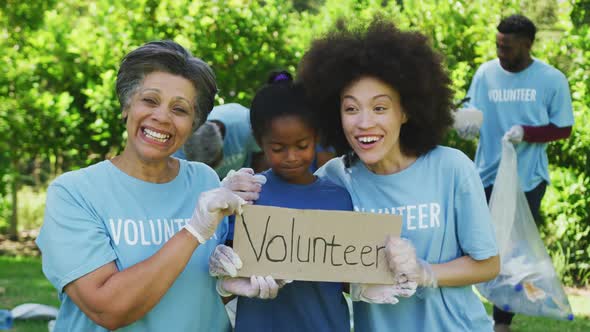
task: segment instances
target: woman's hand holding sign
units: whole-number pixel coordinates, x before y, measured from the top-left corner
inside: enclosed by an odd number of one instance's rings
[[[214,251],[211,255],[209,259],[209,272],[211,276],[218,277],[222,277],[226,276],[235,277],[237,276],[237,272],[243,265],[242,261],[238,255],[231,247],[224,245],[218,245]]]
[[[351,297],[353,301],[361,301],[378,304],[397,304],[399,301],[398,297],[411,297],[416,291],[417,285],[426,286],[421,283],[422,279],[422,275],[417,269],[421,266],[416,257],[415,250],[409,241],[396,237],[389,237],[386,242],[386,255],[390,268],[394,275],[394,284],[351,284]]]
[[[224,245],[218,245],[209,260],[209,271],[211,276],[219,277],[217,284],[217,290],[220,295],[226,297],[232,295],[236,295],[248,297],[256,297],[262,299],[272,299],[276,297],[280,288],[284,286],[288,282],[280,280],[276,281],[270,276],[263,277],[261,276],[252,276],[249,278],[241,277],[237,277],[237,272],[242,266],[242,261],[232,248]]]
[[[351,299],[354,301],[363,301],[368,303],[383,304],[397,304],[399,301],[398,297],[410,297],[415,293],[417,284],[406,279],[404,282],[400,282],[392,285],[388,284],[351,284]]]
[[[415,248],[409,240],[398,237],[389,237],[386,242],[386,254],[389,266],[389,267],[394,274],[394,278],[402,280],[405,279],[409,282],[414,282],[419,286],[436,288],[438,284],[436,276],[433,272],[430,264],[416,256]]]
[[[217,188],[202,193],[200,196],[191,218],[184,228],[188,230],[201,244],[205,242],[214,235],[216,229],[223,217],[237,213],[241,213],[241,208],[246,202],[240,197],[229,190],[224,188]]]

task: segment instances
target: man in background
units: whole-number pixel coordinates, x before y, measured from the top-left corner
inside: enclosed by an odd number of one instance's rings
[[[530,209],[538,226],[540,219],[539,207],[549,181],[548,160],[546,149],[548,142],[566,138],[570,135],[574,121],[569,87],[567,79],[559,70],[531,56],[531,48],[535,39],[536,27],[527,17],[520,15],[512,15],[502,20],[497,27],[496,44],[498,58],[482,64],[478,69],[471,84],[467,96],[471,98],[470,106],[483,111],[483,121],[480,127],[472,123],[465,123],[462,128],[458,128],[459,136],[468,139],[480,135],[475,162],[485,188],[486,196],[489,203],[501,156],[501,139],[504,137],[513,143],[517,152],[518,172],[521,188],[525,193]],[[494,307],[495,331],[508,331],[514,314]],[[456,116],[462,116],[460,110]]]

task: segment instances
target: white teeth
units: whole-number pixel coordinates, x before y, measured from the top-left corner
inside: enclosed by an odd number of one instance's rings
[[[371,143],[375,142],[379,140],[379,137],[377,136],[362,136],[364,137],[359,137],[358,140],[363,143]]]
[[[148,136],[153,139],[163,143],[167,141],[170,137],[170,135],[168,134],[164,134],[145,128],[144,128],[143,132]]]

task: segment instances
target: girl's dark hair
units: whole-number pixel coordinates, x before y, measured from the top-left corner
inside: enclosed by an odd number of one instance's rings
[[[304,56],[298,68],[298,78],[302,81],[314,112],[318,114],[320,129],[325,136],[326,143],[335,148],[338,155],[352,155],[352,149],[346,139],[341,125],[340,104],[341,93],[352,83],[364,77],[376,78],[392,87],[399,93],[402,108],[408,119],[406,123],[402,125],[400,133],[400,144],[403,153],[418,156],[426,153],[442,142],[446,133],[452,122],[451,112],[452,92],[448,75],[444,68],[441,56],[433,50],[425,36],[417,32],[401,31],[392,23],[378,17],[365,29],[351,29],[340,21],[334,30],[323,37],[315,40]]]
[[[295,83],[291,74],[286,71],[273,71],[269,76],[266,83],[256,94],[252,102],[250,112],[250,121],[254,137],[259,143],[264,135],[269,131],[272,121],[278,117],[291,116],[297,116],[310,128],[317,132],[318,128],[317,119],[307,103],[303,86],[299,83]]]

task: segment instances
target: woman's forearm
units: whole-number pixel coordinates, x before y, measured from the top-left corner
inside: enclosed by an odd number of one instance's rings
[[[432,264],[432,270],[437,279],[439,287],[449,287],[470,285],[490,280],[496,277],[500,270],[500,260],[498,255],[497,255],[484,260],[476,260],[467,255],[448,262],[440,264]]]
[[[96,323],[109,329],[114,329],[131,324],[145,315],[158,303],[184,269],[199,243],[189,232],[183,229],[174,236],[157,252],[149,258],[122,271],[117,271],[114,261],[76,280],[65,287],[65,291],[80,308]]]

